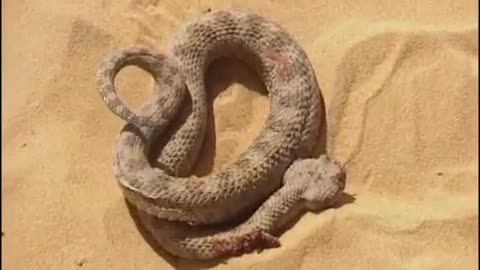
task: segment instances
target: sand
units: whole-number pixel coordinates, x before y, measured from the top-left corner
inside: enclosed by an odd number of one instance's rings
[[[125,1],[8,1],[2,1],[2,167],[2,269],[13,269],[344,269],[478,269],[478,102],[478,2],[473,0],[374,1],[249,1],[158,1],[137,0]],[[315,68],[326,105],[326,129],[318,146],[348,164],[346,196],[341,206],[318,214],[307,213],[280,237],[282,247],[246,255],[223,262],[194,262],[171,257],[150,242],[136,225],[114,180],[111,165],[114,142],[123,122],[108,111],[97,93],[94,82],[96,68],[103,56],[114,49],[139,44],[163,50],[176,27],[207,8],[215,10],[228,7],[248,8],[282,24],[304,47]],[[260,82],[246,66],[231,61],[216,63],[207,77],[212,94],[212,119],[207,140],[195,174],[205,175],[215,172],[231,162],[248,146],[261,129],[268,112],[268,101]],[[136,108],[151,94],[152,80],[145,72],[130,66],[121,72],[117,81],[121,95]]]

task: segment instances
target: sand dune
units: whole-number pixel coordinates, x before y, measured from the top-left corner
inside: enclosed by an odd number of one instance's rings
[[[478,15],[477,1],[274,1],[245,5],[244,1],[194,1],[188,5],[177,1],[107,1],[85,3],[66,1],[62,3],[3,1],[2,52],[2,122],[2,268],[7,269],[400,269],[476,269],[478,265]],[[114,180],[111,167],[113,145],[123,122],[109,112],[96,91],[94,81],[95,69],[104,55],[114,49],[139,44],[163,50],[176,26],[207,8],[217,9],[231,7],[246,7],[280,23],[302,44],[314,65],[326,104],[327,129],[318,145],[348,164],[347,192],[351,198],[341,207],[318,214],[306,214],[280,238],[282,247],[231,259],[224,263],[187,261],[170,257],[150,244],[137,227]],[[212,118],[206,145],[194,173],[203,175],[218,171],[244,151],[261,129],[268,111],[268,100],[258,80],[248,68],[241,64],[223,61],[211,68],[207,80],[212,96]],[[152,80],[144,71],[128,67],[119,76],[120,93],[137,108],[151,92]]]

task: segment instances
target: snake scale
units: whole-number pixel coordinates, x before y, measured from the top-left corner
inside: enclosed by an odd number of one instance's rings
[[[109,54],[100,65],[97,75],[97,87],[104,101],[111,111],[128,122],[118,136],[114,158],[114,173],[126,199],[139,210],[141,222],[158,243],[171,254],[182,258],[207,259],[238,255],[258,249],[279,246],[278,239],[274,235],[302,209],[317,210],[331,206],[345,188],[345,172],[340,163],[326,154],[316,158],[311,157],[320,130],[322,106],[320,91],[312,66],[303,50],[281,26],[254,13],[245,11],[215,11],[198,16],[182,26],[172,40],[169,56],[144,48],[125,48]],[[256,71],[263,81],[270,100],[270,110],[264,127],[251,144],[235,161],[217,173],[202,177],[188,175],[197,158],[206,132],[207,118],[207,95],[205,84],[205,73],[210,64],[221,57],[235,58],[245,62]],[[116,92],[114,81],[116,74],[126,65],[135,65],[149,72],[155,80],[155,95],[142,106],[138,114],[129,109]],[[187,95],[191,100],[186,119],[161,150],[156,161],[159,166],[153,166],[148,157],[155,139],[165,133],[172,121],[184,108]],[[235,224],[239,217],[247,217]]]

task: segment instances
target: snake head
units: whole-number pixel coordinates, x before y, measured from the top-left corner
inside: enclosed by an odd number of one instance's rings
[[[345,188],[345,184],[346,174],[341,164],[336,160],[331,158],[326,155],[323,155],[315,159],[301,159],[294,162],[288,169],[285,174],[284,180],[284,184],[289,185],[295,185],[300,187],[303,192],[301,196],[305,202],[307,209],[314,211],[324,209],[332,206]]]

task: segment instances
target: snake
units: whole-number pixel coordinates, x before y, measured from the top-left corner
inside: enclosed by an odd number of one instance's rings
[[[113,113],[127,122],[118,136],[114,152],[113,165],[114,176],[126,200],[138,210],[141,222],[159,245],[174,256],[201,260],[240,255],[255,250],[281,246],[276,235],[299,211],[309,210],[314,211],[331,207],[345,188],[345,169],[339,161],[325,154],[313,158],[313,150],[320,134],[323,101],[314,70],[304,50],[280,25],[251,11],[219,10],[196,16],[180,27],[169,44],[168,54],[162,54],[148,48],[132,47],[117,50],[105,56],[97,70],[96,81],[97,88],[104,102]],[[191,175],[191,170],[198,158],[206,134],[208,114],[208,95],[205,83],[205,75],[211,64],[221,58],[231,58],[244,62],[257,73],[264,84],[270,102],[268,114],[262,129],[247,149],[235,160],[217,172],[204,176]],[[135,65],[150,73],[154,80],[154,93],[137,112],[129,108],[115,90],[115,77],[122,68],[129,65]],[[172,123],[184,111],[188,115],[163,146],[154,163],[149,157],[156,141],[171,129]]]

